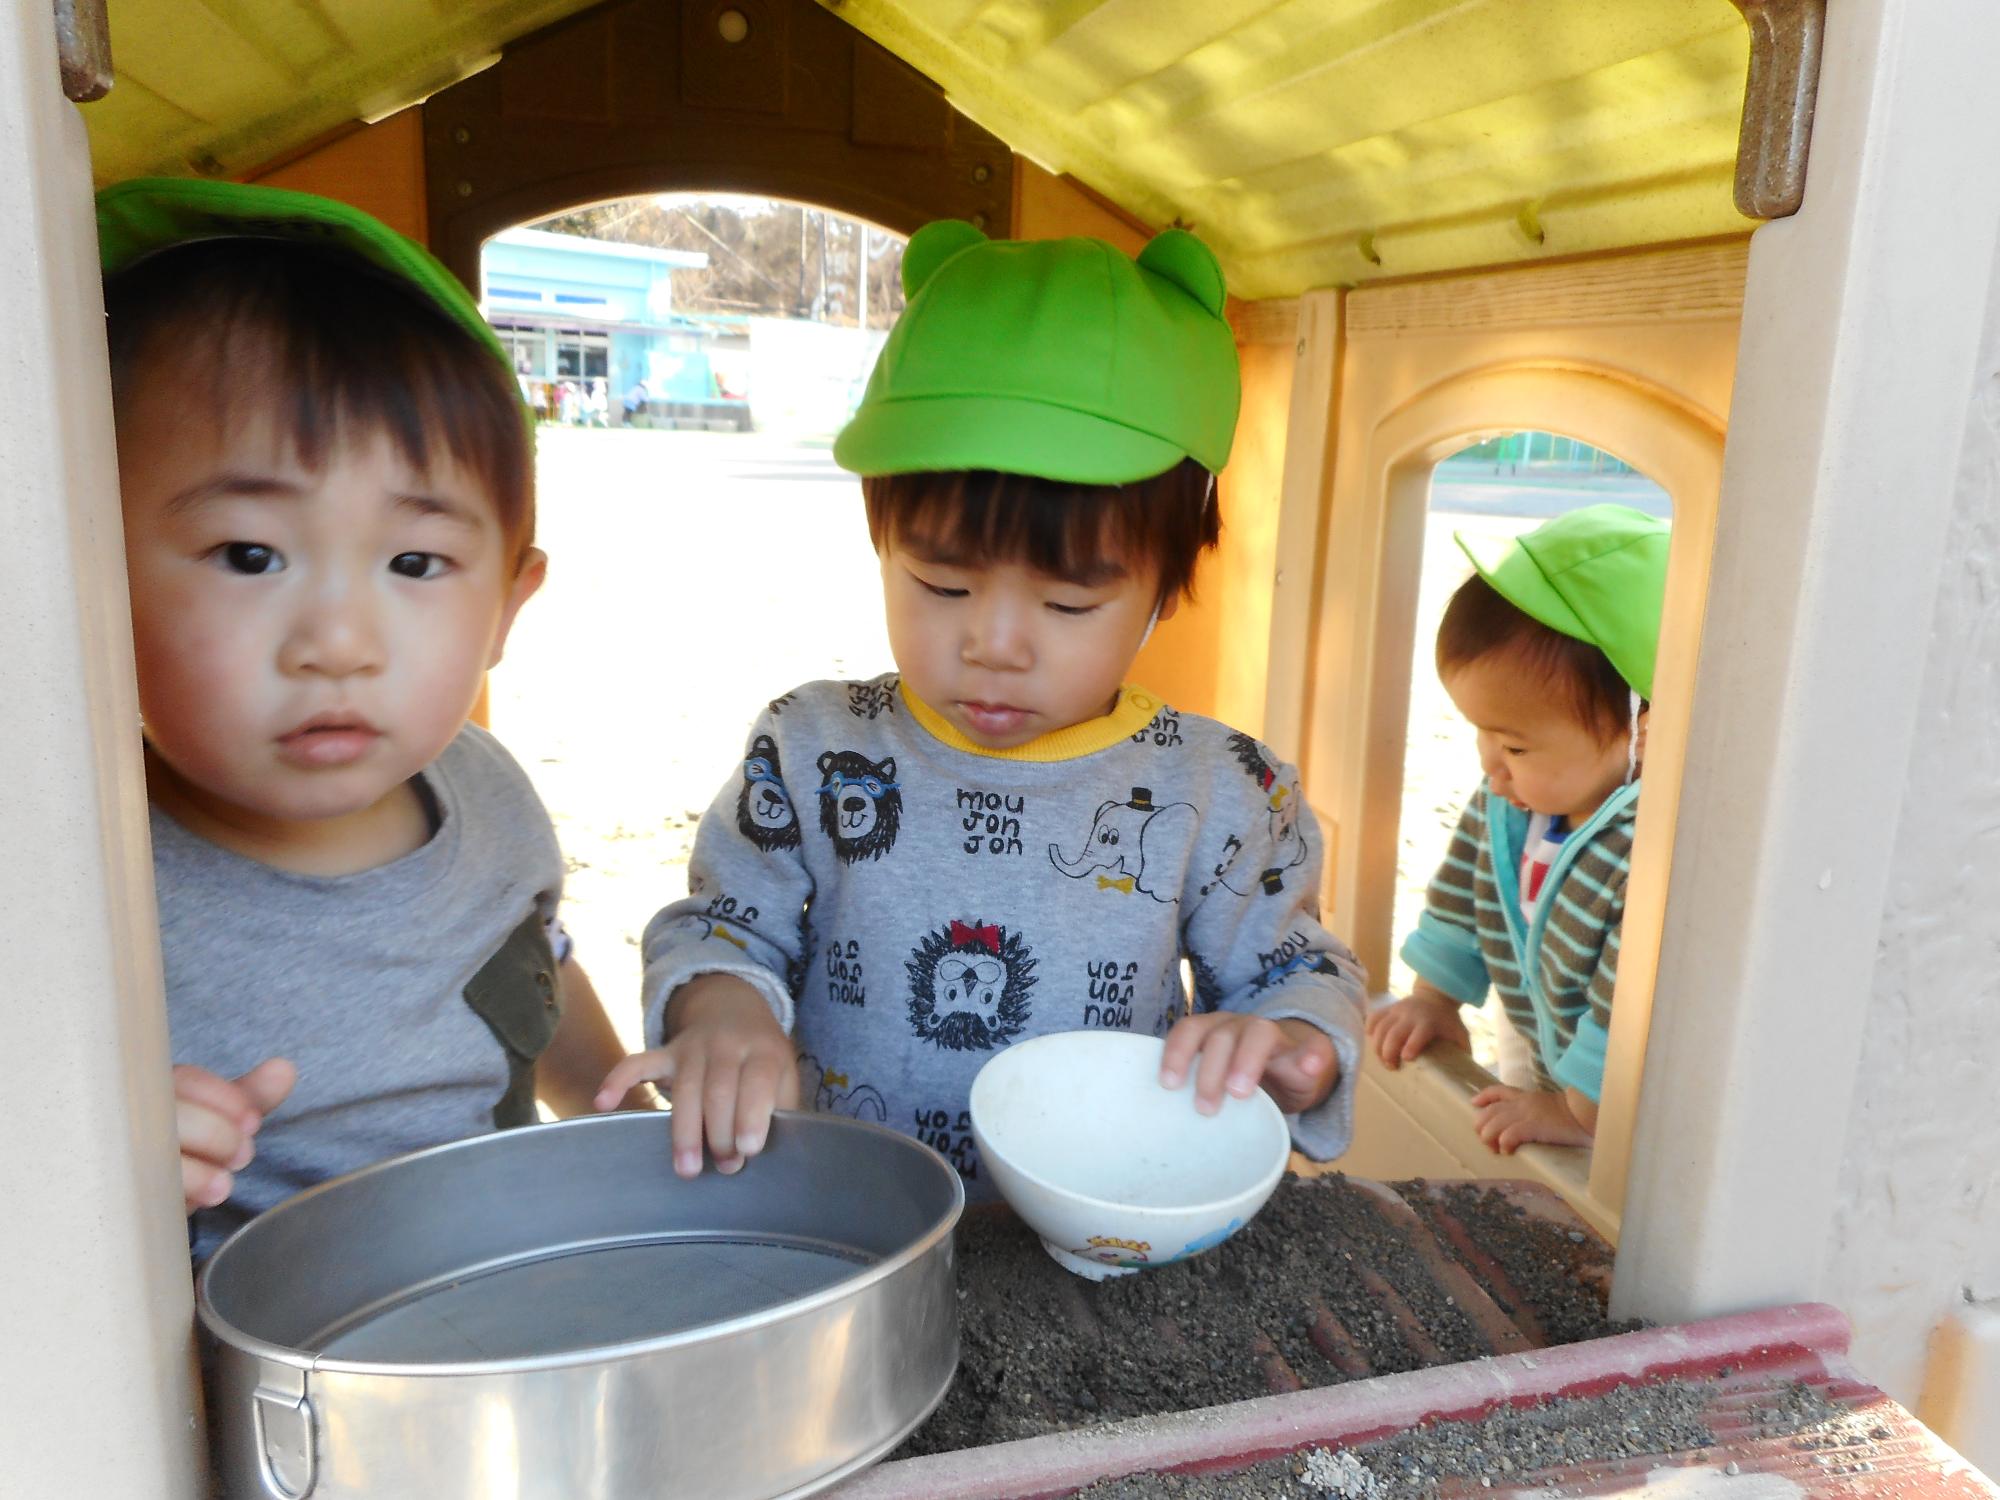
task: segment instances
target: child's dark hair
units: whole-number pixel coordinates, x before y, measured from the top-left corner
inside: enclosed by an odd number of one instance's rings
[[[418,294],[345,254],[280,241],[236,238],[193,242],[161,252],[106,280],[105,292],[115,410],[123,410],[134,381],[148,364],[171,353],[174,374],[197,400],[207,396],[222,421],[236,420],[263,401],[308,467],[319,467],[345,433],[381,432],[416,470],[428,470],[438,443],[488,490],[516,569],[533,542],[534,478],[531,436],[516,382],[497,355]]]
[[[1436,641],[1436,665],[1441,678],[1495,652],[1507,652],[1566,698],[1576,720],[1593,731],[1602,742],[1627,733],[1631,723],[1630,688],[1600,648],[1545,626],[1509,601],[1476,573],[1453,594],[1443,615]]]
[[[1191,594],[1199,554],[1217,542],[1220,525],[1209,472],[1191,457],[1159,475],[1124,485],[1081,485],[989,470],[872,476],[863,479],[870,535],[878,552],[892,539],[917,537],[948,556],[987,561],[1017,561],[1050,576],[1090,581],[1112,560],[1153,564],[1159,570],[1158,601]]]

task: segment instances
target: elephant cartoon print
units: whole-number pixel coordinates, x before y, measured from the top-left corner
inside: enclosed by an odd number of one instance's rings
[[[1081,852],[1073,859],[1065,857],[1059,844],[1049,846],[1050,861],[1063,875],[1076,880],[1096,879],[1096,888],[1128,894],[1143,894],[1160,903],[1177,902],[1179,881],[1200,818],[1193,804],[1178,802],[1155,805],[1149,788],[1133,787],[1127,801],[1107,801],[1098,808]]]

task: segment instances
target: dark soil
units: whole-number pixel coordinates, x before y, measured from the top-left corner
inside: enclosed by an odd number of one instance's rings
[[[1478,1277],[1477,1251],[1497,1260],[1509,1287],[1495,1287],[1491,1275],[1481,1277],[1501,1309],[1514,1317],[1525,1311],[1541,1332],[1535,1343],[1552,1346],[1638,1329],[1639,1321],[1607,1324],[1605,1306],[1611,1268],[1604,1244],[1582,1231],[1560,1229],[1536,1217],[1500,1193],[1469,1183],[1435,1184],[1420,1182],[1395,1185],[1433,1232],[1444,1250]],[[1450,1232],[1450,1219],[1462,1227],[1476,1252],[1468,1255],[1461,1240]]]
[[[968,1212],[958,1233],[962,1357],[957,1381],[938,1410],[895,1456],[904,1457],[984,1445],[1122,1418],[1199,1408],[1299,1388],[1485,1356],[1494,1350],[1478,1324],[1435,1280],[1417,1240],[1366,1190],[1338,1177],[1286,1181],[1254,1222],[1212,1253],[1097,1284],[1072,1275],[1051,1261],[1032,1232],[1003,1209]],[[1609,1252],[1600,1240],[1521,1212],[1488,1188],[1439,1189],[1446,1202],[1426,1212],[1424,1184],[1403,1184],[1398,1189],[1439,1243],[1523,1326],[1539,1325],[1536,1345],[1613,1333],[1600,1296]],[[1448,1217],[1461,1223],[1464,1248],[1454,1253],[1440,1227]],[[1218,1497],[1237,1490],[1189,1491]]]
[[[1350,1452],[1350,1458],[1317,1449],[1228,1473],[1137,1475],[1104,1481],[1078,1493],[1074,1500],[1430,1500],[1448,1480],[1472,1480],[1504,1491],[1510,1484],[1535,1484],[1541,1470],[1642,1456],[1684,1455],[1713,1447],[1717,1440],[1702,1418],[1712,1390],[1678,1381],[1622,1388],[1589,1398],[1553,1400],[1540,1406],[1500,1411],[1478,1422],[1430,1425]],[[1755,1414],[1761,1437],[1786,1437],[1817,1429],[1846,1415],[1809,1387],[1793,1386]]]

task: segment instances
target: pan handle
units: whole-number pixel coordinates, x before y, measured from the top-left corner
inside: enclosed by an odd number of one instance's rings
[[[317,1462],[314,1412],[306,1390],[306,1372],[291,1367],[266,1365],[252,1398],[254,1435],[264,1489],[277,1500],[306,1500],[316,1485]]]

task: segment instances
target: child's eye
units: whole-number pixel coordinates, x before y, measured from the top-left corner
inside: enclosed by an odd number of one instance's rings
[[[920,585],[933,595],[941,598],[952,599],[967,597],[969,593],[969,589],[959,588],[949,588],[932,584],[919,578]]]
[[[1509,756],[1518,756],[1526,753],[1527,747],[1519,746],[1502,746],[1503,753]]]
[[[428,579],[440,576],[449,566],[448,560],[440,554],[413,551],[400,554],[391,559],[389,566],[391,571],[403,577],[414,579]]]
[[[284,558],[277,550],[266,545],[246,542],[229,542],[215,552],[230,571],[248,575],[260,575],[281,571],[285,566]]]
[[[1096,611],[1100,606],[1094,604],[1090,605],[1071,605],[1048,601],[1047,607],[1058,614],[1071,617],[1086,616]]]

